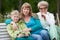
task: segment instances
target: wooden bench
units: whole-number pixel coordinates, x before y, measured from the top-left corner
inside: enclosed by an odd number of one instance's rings
[[[6,28],[7,28],[6,24],[4,23],[0,23],[0,40],[11,40],[11,38],[8,33]],[[60,35],[60,30],[59,32],[60,28],[60,27],[58,28],[57,29],[59,34]],[[59,37],[60,39],[60,37],[59,35]]]
[[[0,40],[11,40],[11,38],[8,33],[6,29],[7,27],[5,23],[0,23]]]

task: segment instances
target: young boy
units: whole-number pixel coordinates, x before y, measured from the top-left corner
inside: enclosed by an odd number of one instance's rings
[[[24,31],[22,30],[27,29],[27,27],[24,22],[23,20],[19,20],[20,16],[19,18],[19,12],[16,10],[15,10],[11,12],[11,19],[12,19],[11,23],[7,25],[7,27],[8,25],[7,30],[9,34],[12,38],[12,40],[33,40],[29,35],[30,35],[30,32],[28,31]],[[26,39],[26,38],[27,38],[28,39]]]

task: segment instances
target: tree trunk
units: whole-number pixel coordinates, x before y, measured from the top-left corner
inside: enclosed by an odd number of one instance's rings
[[[20,11],[22,4],[22,0],[19,0],[19,4],[18,9]]]
[[[57,3],[57,10],[59,16],[60,14],[60,0],[58,0]],[[59,18],[60,20],[60,17]]]
[[[59,19],[58,17],[59,21],[60,19],[60,0],[58,0],[57,3],[57,11]],[[60,21],[59,22],[60,25]]]
[[[0,13],[1,11],[1,0],[0,1]]]

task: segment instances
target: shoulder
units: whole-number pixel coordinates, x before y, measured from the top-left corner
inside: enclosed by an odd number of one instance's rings
[[[36,13],[39,14],[40,14],[40,12]]]
[[[54,14],[49,12],[47,12],[49,16],[54,16]]]
[[[35,18],[32,16],[31,19],[32,19],[36,22],[38,22],[39,21],[40,23],[40,20]]]
[[[22,19],[20,19],[18,23],[24,23],[26,22]]]
[[[32,18],[37,19],[39,19],[38,15],[36,14],[38,13],[32,13]]]
[[[7,25],[7,29],[9,29],[13,27],[11,26],[13,25],[9,24]]]
[[[38,12],[37,15],[40,16],[41,14],[41,12]]]

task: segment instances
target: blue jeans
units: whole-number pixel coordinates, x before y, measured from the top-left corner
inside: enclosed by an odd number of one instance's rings
[[[44,30],[41,30],[39,34],[32,34],[32,36],[34,39],[35,40],[49,40],[49,36],[48,31]]]
[[[44,40],[51,40],[49,39],[49,35],[48,31],[44,30],[42,30],[41,29],[40,34],[43,39]]]
[[[32,36],[34,39],[35,40],[43,40],[41,36],[38,34],[32,34]]]

